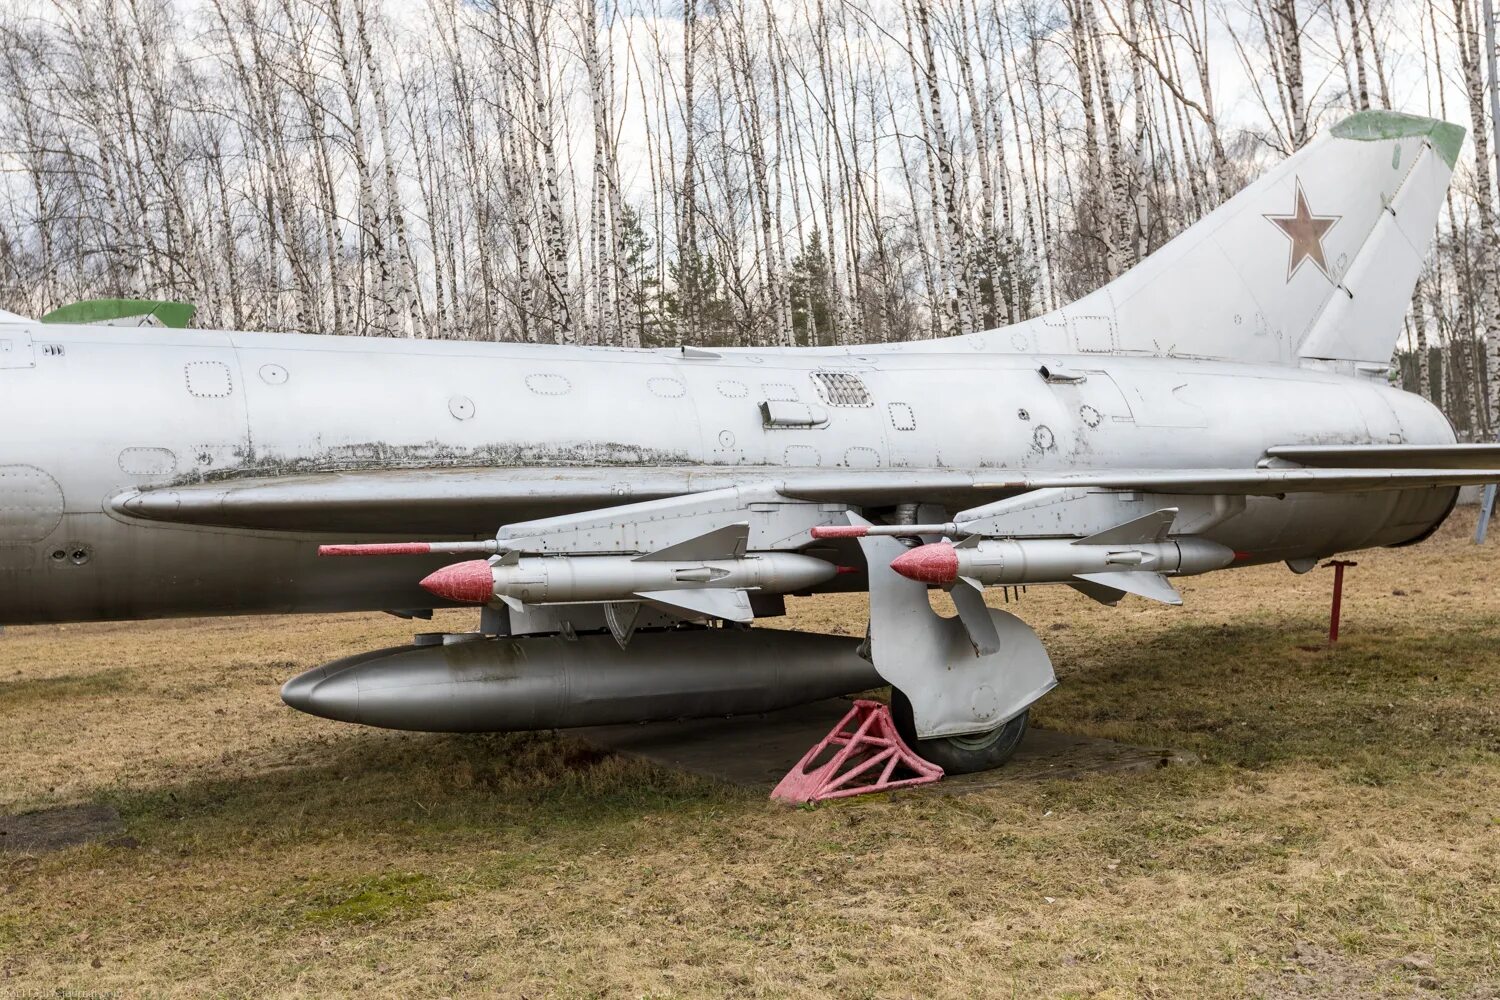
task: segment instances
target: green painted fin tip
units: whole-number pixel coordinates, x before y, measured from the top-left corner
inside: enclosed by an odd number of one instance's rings
[[[171,328],[186,328],[196,312],[196,306],[192,304],[159,300],[112,299],[90,299],[69,304],[52,311],[41,317],[41,322],[49,324],[92,324],[139,316],[152,316],[164,326]]]
[[[1330,131],[1334,136],[1361,141],[1371,141],[1419,136],[1426,136],[1436,151],[1451,168],[1455,165],[1467,131],[1461,126],[1436,119],[1391,111],[1369,110],[1355,113],[1334,126]]]

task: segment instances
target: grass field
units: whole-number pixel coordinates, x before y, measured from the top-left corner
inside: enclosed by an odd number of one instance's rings
[[[295,672],[358,649],[403,641],[412,626],[382,615],[11,628],[0,639],[0,813],[89,801],[116,806],[126,830],[110,842],[39,854],[0,853],[0,996],[54,996],[58,990],[129,995],[886,996],[1443,996],[1500,997],[1500,609],[1494,571],[1500,548],[1468,545],[1473,513],[1457,515],[1437,538],[1415,549],[1361,553],[1348,579],[1343,643],[1323,650],[1331,572],[1256,568],[1185,581],[1186,608],[1170,609],[1134,599],[1107,610],[1063,588],[1033,588],[1016,610],[1039,628],[1062,682],[1036,709],[1036,723],[1072,732],[1194,750],[1203,765],[1066,782],[1020,783],[957,798],[921,792],[790,810],[748,792],[600,754],[558,734],[463,737],[373,731],[302,716],[280,705],[276,688]],[[796,600],[786,626],[862,631],[863,597]],[[453,613],[443,623],[465,629],[471,616]]]

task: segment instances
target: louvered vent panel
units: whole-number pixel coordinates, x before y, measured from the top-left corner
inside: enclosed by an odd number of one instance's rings
[[[873,405],[873,401],[863,381],[855,374],[844,372],[813,372],[812,378],[821,398],[830,406],[849,407],[869,407]]]

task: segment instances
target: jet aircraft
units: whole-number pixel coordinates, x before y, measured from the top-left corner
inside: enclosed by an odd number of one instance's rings
[[[955,772],[996,766],[1017,746],[1033,703],[1057,683],[1045,648],[1026,623],[985,603],[985,587],[1061,583],[1109,605],[1129,595],[1179,604],[1174,577],[1278,561],[1301,573],[1340,551],[1417,543],[1444,522],[1461,486],[1500,477],[1497,445],[1463,445],[1432,403],[1391,386],[1394,349],[1465,131],[1434,119],[1371,110],[1345,119],[1103,289],[1023,324],[940,340],[803,349],[626,349],[42,323],[7,314],[0,336],[0,622],[15,624],[203,615],[384,610],[414,618],[454,605],[479,609],[472,633],[418,636],[413,645],[358,653],[292,678],[281,693],[291,707],[336,720],[426,731],[506,730],[757,712],[890,683],[898,726],[919,753]],[[868,634],[861,640],[753,626],[799,593],[867,590]],[[935,614],[930,589],[949,592],[958,616]]]

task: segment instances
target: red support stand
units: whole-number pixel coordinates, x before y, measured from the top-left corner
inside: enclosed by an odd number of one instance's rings
[[[1332,560],[1324,564],[1324,568],[1332,567],[1335,571],[1332,599],[1328,642],[1330,646],[1338,642],[1341,613],[1343,583],[1345,568],[1356,566],[1357,562],[1346,560]]]
[[[931,783],[941,779],[944,773],[941,768],[919,757],[908,748],[897,733],[888,707],[878,702],[858,699],[837,726],[805,755],[770,794],[772,799],[792,804],[800,804]],[[839,748],[823,764],[813,765],[832,748]]]

